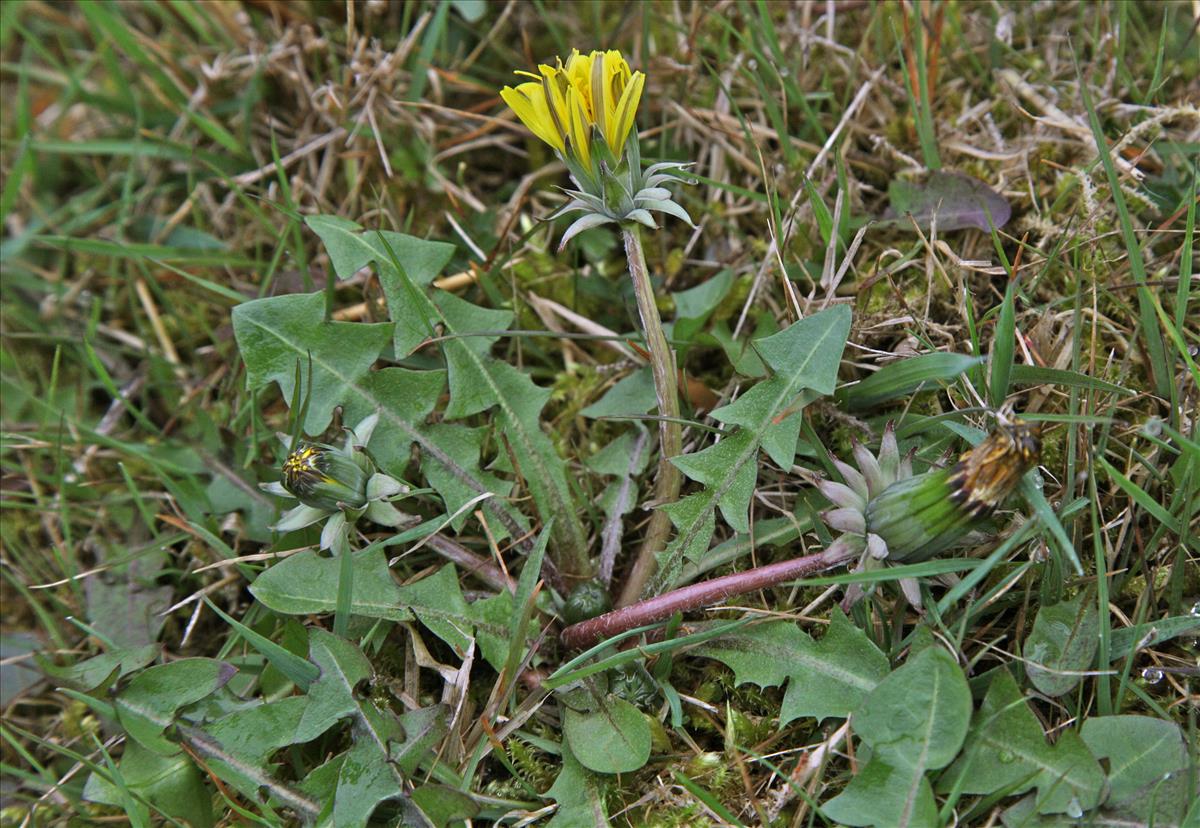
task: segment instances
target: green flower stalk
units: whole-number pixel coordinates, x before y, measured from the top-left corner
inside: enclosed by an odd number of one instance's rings
[[[518,72],[532,80],[501,90],[501,96],[530,131],[551,146],[567,168],[575,188],[564,191],[571,199],[550,218],[577,212],[582,214],[565,230],[558,249],[582,231],[611,222],[620,226],[655,385],[660,421],[660,453],[654,500],[659,506],[676,500],[682,480],[680,471],[669,461],[682,450],[676,360],[664,333],[642,247],[640,228],[659,229],[652,213],[672,215],[694,226],[688,212],[674,202],[666,184],[682,181],[681,173],[689,164],[662,161],[643,169],[635,120],[646,77],[640,72],[633,72],[619,50],[595,51],[585,55],[575,49],[564,63],[560,58],[554,66],[540,64],[538,73]],[[642,544],[617,604],[636,602],[655,567],[655,555],[666,543],[672,524],[661,509],[653,514]]]
[[[263,490],[278,496],[295,498],[300,504],[285,513],[271,529],[282,533],[294,531],[324,520],[320,547],[341,554],[349,549],[349,531],[357,520],[363,516],[380,525],[396,527],[408,519],[389,502],[392,497],[407,493],[408,487],[399,481],[379,471],[365,448],[378,421],[377,413],[368,417],[348,432],[346,441],[341,448],[321,443],[302,443],[293,447],[285,434],[279,437],[289,452],[282,466],[283,480],[259,485]]]

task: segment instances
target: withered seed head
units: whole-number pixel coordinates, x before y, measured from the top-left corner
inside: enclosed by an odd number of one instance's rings
[[[961,455],[950,475],[951,499],[975,518],[987,516],[1011,493],[1024,473],[1038,464],[1041,450],[1041,423],[1033,425],[1018,419],[1002,423],[975,447]]]

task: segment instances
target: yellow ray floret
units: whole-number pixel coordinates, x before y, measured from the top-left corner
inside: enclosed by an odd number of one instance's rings
[[[632,72],[619,50],[595,51],[585,55],[574,49],[565,62],[558,58],[554,66],[543,64],[538,66],[539,76],[524,71],[517,74],[539,79],[501,89],[501,97],[531,132],[561,153],[571,153],[586,166],[591,164],[589,141],[594,128],[615,156],[621,155],[633,126],[645,79],[642,72]]]

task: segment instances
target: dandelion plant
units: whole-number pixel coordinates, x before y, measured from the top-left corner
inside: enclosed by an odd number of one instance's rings
[[[692,225],[691,219],[663,185],[681,181],[680,173],[688,164],[660,161],[643,169],[635,119],[645,82],[645,74],[632,71],[619,50],[595,51],[585,55],[574,49],[566,61],[539,65],[537,73],[517,72],[532,79],[501,91],[502,98],[536,136],[550,145],[565,165],[576,188],[564,191],[571,199],[551,217],[580,212],[560,241],[560,249],[579,232],[611,222],[620,226],[643,333],[651,365],[659,412],[660,454],[654,500],[661,505],[676,499],[681,485],[680,472],[669,460],[681,452],[676,358],[665,337],[641,241],[641,227],[658,230],[652,212],[671,214]],[[630,603],[638,598],[655,565],[655,554],[667,540],[671,524],[666,514],[656,510],[618,603]]]

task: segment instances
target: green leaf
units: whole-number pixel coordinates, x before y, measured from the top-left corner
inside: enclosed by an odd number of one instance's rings
[[[580,764],[567,743],[562,744],[562,767],[553,784],[545,794],[557,802],[558,808],[547,828],[606,828],[610,825],[604,804],[604,797],[597,778]]]
[[[171,605],[172,589],[171,585],[158,585],[157,580],[166,559],[165,551],[157,549],[135,557],[126,563],[113,566],[107,577],[90,579],[85,590],[88,623],[118,649],[138,648],[153,643],[158,637],[166,618],[163,612]],[[99,549],[99,564],[106,564],[109,553]]]
[[[1066,731],[1055,746],[1048,745],[1042,728],[1007,668],[996,671],[980,709],[975,713],[963,752],[939,780],[938,790],[983,795],[1004,792],[1018,794],[1036,787],[1038,791],[1036,802],[1038,813],[1064,813],[1077,809],[1091,809],[1099,802],[1104,780],[1100,767],[1071,731]]]
[[[346,406],[345,421],[353,423],[375,412],[381,416],[369,447],[384,468],[399,475],[407,464],[409,448],[414,441],[420,446],[424,463],[436,463],[450,477],[479,494],[491,491],[474,464],[464,465],[427,435],[424,422],[441,392],[445,377],[441,371],[421,372],[392,367],[368,374],[386,341],[391,324],[333,323],[323,322],[324,295],[314,294],[283,296],[246,303],[234,309],[235,332],[248,368],[248,388],[256,389],[272,381],[278,382],[286,400],[292,397],[297,362],[306,369],[311,356],[314,381],[304,428],[310,434],[320,433],[328,424],[333,406]],[[506,504],[489,502],[483,505],[494,512],[509,530],[521,528],[522,522]],[[453,497],[443,479],[444,496]]]
[[[749,532],[749,507],[758,473],[757,464],[748,461],[756,454],[762,436],[743,429],[735,436],[726,438],[715,444],[698,452],[671,458],[671,462],[690,478],[704,485],[708,490],[716,493],[716,499],[723,517],[735,532]]]
[[[202,658],[187,658],[149,668],[138,674],[115,698],[115,708],[119,719],[127,734],[149,750],[164,756],[175,755],[180,749],[177,744],[164,737],[164,731],[174,723],[176,711],[207,696],[226,684],[237,670],[231,665],[214,659]]]
[[[541,577],[546,550],[549,539],[549,531],[543,529],[522,567],[512,605],[522,611],[535,600],[534,592]],[[524,639],[524,628],[528,623],[529,617],[523,617],[523,613],[509,613],[507,634],[516,652],[521,650],[520,642]],[[510,656],[508,666],[515,669],[514,659]],[[509,676],[516,674],[509,669]]]
[[[391,243],[397,240],[385,234],[366,232],[359,237],[362,244],[379,245],[388,255],[376,259],[380,264],[379,275],[399,337],[419,316],[424,337],[436,324],[442,327],[441,351],[447,362],[450,399],[445,416],[455,419],[495,407],[497,426],[503,433],[544,523],[554,519],[556,562],[576,576],[587,575],[587,540],[567,482],[565,464],[540,426],[540,413],[551,393],[533,383],[529,376],[508,363],[493,359],[488,352],[496,336],[477,334],[506,328],[512,317],[510,312],[482,309],[441,290],[435,293],[436,301],[427,295],[424,285],[409,272],[410,264],[401,265],[403,251]],[[400,342],[396,342],[397,353],[406,353]]]
[[[451,5],[467,22],[476,23],[486,14],[487,8],[486,0],[451,0]]]
[[[306,696],[292,696],[279,700],[236,711],[198,729],[180,728],[194,749],[202,753],[207,768],[251,800],[262,801],[260,791],[282,791],[281,801],[288,802],[292,797],[276,779],[274,766],[268,764],[271,755],[281,748],[304,741],[297,736],[297,729],[310,701]]]
[[[1084,721],[1079,734],[1094,756],[1108,765],[1108,794],[1105,806],[1121,806],[1123,810],[1136,810],[1140,818],[1158,825],[1177,823],[1182,820],[1183,798],[1170,795],[1164,785],[1167,777],[1188,767],[1188,756],[1183,735],[1178,725],[1173,722],[1145,716],[1120,715],[1103,717],[1091,717]]]
[[[1006,288],[995,330],[990,357],[990,374],[988,387],[989,401],[993,408],[1000,408],[1006,398],[1011,379],[1015,342],[1015,291],[1017,279],[1010,279]]]
[[[265,607],[286,615],[305,615],[332,612],[336,609],[339,560],[331,557],[321,557],[313,550],[304,550],[279,562],[261,574],[250,587],[250,591]],[[353,614],[396,621],[410,620],[412,616],[404,607],[400,587],[394,582],[388,569],[383,549],[376,547],[354,552],[354,589],[350,607]]]
[[[1113,630],[1110,637],[1109,655],[1112,662],[1123,658],[1135,651],[1154,646],[1177,637],[1200,631],[1200,617],[1189,615],[1165,617],[1153,622],[1147,622],[1131,627],[1125,627]]]
[[[306,223],[322,240],[338,277],[346,280],[374,261],[378,268],[391,319],[396,323],[393,342],[397,356],[406,356],[423,341],[434,334],[435,321],[405,288],[393,262],[401,262],[408,279],[419,288],[429,286],[454,255],[454,245],[445,242],[429,241],[393,231],[365,231],[355,222],[336,216],[307,216]]]
[[[766,688],[789,681],[779,716],[780,727],[797,718],[810,715],[819,721],[831,716],[848,717],[887,674],[889,665],[886,656],[835,607],[827,632],[816,642],[792,621],[775,621],[744,628],[706,643],[692,650],[693,654],[718,660],[733,669],[738,684],[750,682]]]
[[[472,332],[504,330],[512,323],[513,315],[511,311],[491,310],[474,305],[448,293],[440,292],[435,295],[435,302],[441,313],[439,321],[444,321],[447,334],[459,334],[457,338],[443,343],[449,377],[450,400],[446,410],[446,417],[455,419],[469,416],[486,410],[496,404],[494,382],[489,374],[492,367],[489,352],[500,337],[494,335],[480,336]],[[545,397],[537,402],[537,410],[541,409],[549,395],[549,391],[529,384]]]
[[[648,366],[635,371],[617,382],[596,402],[581,410],[582,416],[591,418],[640,416],[646,414],[657,407],[657,399],[651,370]]]
[[[284,398],[292,399],[298,359],[306,377],[309,356],[312,360],[312,387],[308,389],[308,409],[303,428],[308,434],[320,434],[328,427],[333,409],[348,398],[353,387],[363,379],[392,334],[393,325],[389,323],[372,324],[324,321],[325,296],[321,293],[271,297],[247,302],[234,308],[232,314],[235,337],[247,369],[247,389],[256,390],[271,382],[277,383]]]
[[[402,604],[412,610],[426,627],[453,648],[460,658],[464,657],[473,637],[488,635],[507,643],[508,633],[507,624],[489,620],[477,605],[468,605],[462,594],[454,566],[447,564],[432,575],[414,583],[399,588]],[[504,655],[500,655],[501,667],[508,649],[504,644]]]
[[[7,630],[0,634],[0,662],[7,668],[0,671],[0,709],[6,709],[12,700],[39,684],[44,678],[33,662],[50,674],[46,667],[55,669],[53,663],[37,653],[45,644],[39,635],[28,632]],[[115,676],[116,665],[112,665],[97,681],[97,685],[104,681],[107,676]],[[153,652],[145,663],[153,659],[157,653],[157,646]],[[92,690],[96,685],[80,689]],[[70,670],[71,667],[58,669]],[[29,660],[32,655],[34,662]]]
[[[1150,514],[1156,521],[1162,524],[1175,534],[1182,535],[1182,527],[1180,521],[1155,499],[1109,463],[1103,456],[1097,454],[1095,460],[1106,472],[1110,478],[1144,510]]]
[[[270,662],[274,667],[302,690],[307,690],[308,686],[317,676],[317,670],[313,665],[281,645],[232,618],[218,607],[206,596],[203,600],[207,606],[228,624],[244,639]]]
[[[1132,396],[1135,392],[1129,389],[1070,370],[1016,364],[1011,366],[1010,380],[1011,384],[1029,385],[1054,384],[1107,392],[1124,396]]]
[[[638,442],[638,436],[636,432],[626,431],[583,462],[587,467],[596,473],[621,478],[642,473],[648,464],[649,452],[642,452],[635,457],[635,449]],[[631,468],[631,459],[636,461]]]
[[[44,659],[39,659],[39,666],[47,675],[76,689],[89,693],[107,688],[115,681],[148,665],[156,659],[161,649],[161,645],[151,644],[131,649],[120,649],[101,654],[69,666],[57,666]]]
[[[854,825],[907,826],[937,825],[936,809],[926,771],[941,768],[952,761],[963,743],[971,717],[971,695],[966,679],[954,658],[943,648],[931,645],[908,659],[907,663],[885,677],[851,716],[851,727],[862,742],[872,748],[871,760],[844,792],[821,807],[828,817]]]
[[[677,341],[690,342],[711,314],[729,293],[734,281],[733,270],[723,268],[720,272],[696,286],[684,291],[671,293],[675,303],[675,321],[669,334],[670,338]]]
[[[234,328],[247,368],[247,386],[254,390],[274,380],[287,400],[293,397],[296,363],[306,368],[311,357],[313,381],[303,430],[315,435],[326,429],[334,406],[346,405],[345,421],[353,422],[378,411],[382,418],[370,445],[384,468],[397,473],[408,463],[408,449],[413,441],[420,443],[425,455],[444,469],[443,480],[452,478],[479,494],[489,490],[474,468],[451,459],[437,444],[422,433],[423,424],[441,392],[445,377],[442,372],[420,372],[394,368],[368,374],[394,326],[387,323],[375,325],[323,321],[325,297],[322,293],[282,296],[245,303],[234,309]],[[348,267],[345,254],[335,258],[335,266]]]
[[[1099,619],[1094,597],[1085,591],[1075,597],[1051,606],[1043,606],[1038,610],[1031,633],[1024,642],[1023,651],[1028,677],[1037,689],[1051,697],[1061,696],[1076,686],[1082,678],[1081,672],[1091,668],[1099,642]]]
[[[1157,300],[1156,291],[1149,287],[1141,241],[1137,237],[1118,174],[1111,155],[1112,150],[1104,134],[1103,127],[1086,83],[1081,83],[1079,92],[1088,114],[1089,122],[1100,160],[1107,177],[1113,202],[1118,214],[1118,221],[1128,260],[1129,271],[1137,288],[1140,334],[1144,339],[1152,377],[1158,397],[1171,400],[1172,364],[1168,361],[1162,330],[1156,317],[1155,306]]]
[[[479,469],[479,460],[489,429],[485,427],[472,428],[458,424],[442,423],[428,427],[427,432],[431,441],[435,442],[453,462],[462,468],[469,469],[473,478],[501,497],[506,497],[512,490],[514,484]],[[428,482],[442,498],[447,515],[454,515],[480,493],[465,483],[440,463],[423,455],[421,469]],[[470,516],[470,511],[465,511],[451,522],[451,527],[458,532]],[[503,523],[492,527],[493,538],[502,540],[509,536]]]
[[[396,765],[404,774],[413,775],[419,766],[429,758],[446,733],[449,712],[443,705],[434,705],[407,712],[398,718],[404,733],[404,739],[389,746],[389,761]]]
[[[919,765],[923,770],[942,768],[954,759],[963,743],[970,720],[972,707],[969,689],[961,669],[951,654],[939,647],[933,646],[923,650],[882,680],[852,716],[851,725],[857,735],[881,756],[898,765]]]
[[[183,754],[165,757],[144,748],[135,740],[126,743],[118,768],[123,786],[130,792],[139,795],[167,816],[183,821],[194,828],[206,828],[212,825],[211,796],[200,773],[190,758]],[[93,772],[84,787],[83,798],[87,801],[121,807],[125,805],[127,800],[120,789],[97,772]]]
[[[957,353],[934,352],[892,362],[886,365],[866,379],[840,390],[837,397],[853,410],[863,410],[910,394],[920,388],[924,390],[936,390],[941,387],[941,383],[952,381],[966,371],[982,362],[982,358]]]
[[[480,808],[469,795],[446,785],[427,784],[413,790],[411,796],[413,803],[435,828],[447,828],[452,824],[457,825],[478,815]]]
[[[405,799],[405,777],[415,774],[420,764],[428,760],[445,733],[448,711],[439,705],[415,710],[398,717],[369,703],[362,703],[350,736],[352,747],[343,754],[337,767],[337,781],[332,810],[333,825],[364,826],[379,803],[391,799]]]
[[[396,367],[388,367],[372,373],[359,383],[359,393],[352,393],[344,399],[347,406],[343,421],[353,424],[378,411],[382,413],[368,444],[371,455],[383,471],[401,479],[411,460],[411,445],[428,433],[425,421],[434,408],[445,387],[446,374],[443,370],[417,371]],[[440,442],[430,437],[429,441],[440,446]],[[427,466],[432,458],[425,456]]]
[[[338,777],[347,754],[341,753],[315,767],[295,786],[299,794],[319,804],[317,815],[311,821],[322,828],[332,825],[332,810],[337,787]]]
[[[421,471],[443,500],[448,514],[452,514],[466,502],[484,492],[491,492],[504,498],[511,490],[513,485],[481,470],[479,463],[482,432],[451,424],[425,425],[425,421],[445,387],[446,373],[442,371],[415,371],[399,368],[385,368],[369,375],[360,385],[361,392],[348,401],[345,421],[356,422],[377,411],[382,415],[367,447],[383,470],[401,479],[411,459],[411,446],[415,441],[421,448]],[[497,538],[508,537],[508,525],[523,526],[524,520],[501,500],[494,498],[481,505],[505,516],[514,515],[510,520],[499,522],[493,529]],[[470,514],[457,518],[452,525],[459,529]]]
[[[587,712],[580,712],[569,708],[565,708],[562,734],[581,764],[591,770],[607,773],[634,771],[642,767],[649,758],[651,745],[651,729],[642,712],[631,703],[614,695],[608,694],[600,699],[597,709]]]
[[[821,806],[821,810],[827,819],[847,825],[856,826],[876,825],[880,828],[903,828],[907,826],[935,828],[938,824],[936,803],[928,780],[915,766],[903,764],[894,764],[873,754],[866,766],[853,778],[842,793]]]
[[[322,734],[339,720],[355,714],[360,707],[355,691],[356,686],[374,676],[370,663],[357,647],[347,641],[319,628],[312,628],[309,633],[310,661],[320,669],[320,675],[310,686],[307,693],[309,702],[296,726],[295,741],[306,742]]]
[[[514,651],[524,652],[524,636],[513,637],[511,631],[521,614],[513,594],[506,591],[502,591],[491,597],[475,601],[469,605],[475,625],[476,643],[484,659],[498,671],[505,668]],[[543,535],[539,535],[538,543],[544,543],[543,536],[546,532],[543,528]],[[515,676],[515,662],[513,668],[507,673]],[[529,615],[533,617],[532,606]]]
[[[335,826],[350,826],[367,825],[370,817],[381,801],[404,798],[404,778],[399,769],[389,761],[388,746],[393,743],[402,744],[405,736],[404,728],[396,717],[389,712],[379,710],[370,704],[361,706],[361,714],[356,719],[351,735],[352,747],[346,751],[339,772],[332,812],[333,822]]]
[[[646,468],[651,452],[651,440],[649,431],[640,425],[636,431],[624,433],[586,461],[585,465],[602,474],[615,476],[596,500],[596,505],[604,511],[605,519],[600,534],[601,542],[599,578],[603,581],[611,580],[611,569],[619,554],[625,529],[624,516],[631,512],[640,499],[637,478]]]
[[[806,390],[829,394],[833,391],[841,356],[849,332],[851,313],[848,306],[839,305],[798,321],[783,331],[755,342],[756,350],[772,373],[731,404],[711,412],[715,420],[741,428],[707,449],[672,460],[686,475],[706,485],[701,492],[664,507],[678,531],[673,541],[659,556],[659,568],[649,588],[652,595],[661,592],[674,580],[684,560],[697,558],[706,551],[715,527],[713,511],[719,506],[727,522],[738,531],[749,531],[748,506],[757,477],[757,454],[762,441],[778,415],[785,411],[790,418],[808,397],[800,394]]]
[[[762,378],[768,373],[765,365],[753,346],[754,341],[778,332],[778,326],[772,314],[766,313],[759,315],[753,336],[735,340],[726,322],[720,321],[713,324],[708,332],[697,335],[697,342],[720,347],[738,374],[749,378]]]

